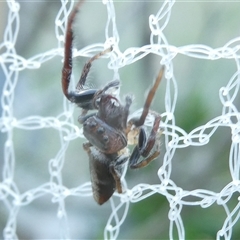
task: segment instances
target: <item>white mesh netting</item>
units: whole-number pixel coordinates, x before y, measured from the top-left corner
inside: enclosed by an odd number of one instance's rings
[[[126,170],[123,178],[124,194],[115,193],[111,200],[100,207],[93,200],[89,175],[87,154],[82,150],[83,137],[76,117],[80,111],[63,96],[60,85],[65,29],[67,18],[75,1],[27,2],[9,0],[1,3],[2,33],[0,48],[0,85],[1,93],[0,144],[1,148],[0,159],[1,180],[0,187],[0,227],[3,239],[38,239],[43,238],[82,239],[141,239],[237,239],[239,235],[239,222],[240,212],[239,193],[240,189],[239,172],[240,159],[239,154],[240,133],[239,94],[240,75],[239,54],[240,43],[238,3],[156,1],[152,2],[120,2],[104,1],[84,3],[74,26],[76,30],[74,57],[74,73],[72,81],[78,80],[83,63],[91,56],[113,43],[114,49],[109,58],[100,59],[95,62],[89,77],[89,84],[100,86],[113,79],[120,78],[122,83],[120,97],[129,92],[135,94],[135,102],[132,108],[133,114],[139,114],[144,100],[142,95],[152,82],[161,65],[165,65],[165,77],[162,81],[152,109],[162,113],[161,127],[163,132],[160,157],[147,167],[136,171]],[[145,125],[152,125],[150,117]]]

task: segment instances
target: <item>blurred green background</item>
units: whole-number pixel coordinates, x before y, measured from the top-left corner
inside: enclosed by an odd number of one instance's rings
[[[236,65],[233,60],[225,59],[210,61],[191,58],[179,54],[173,61],[174,71],[178,86],[178,97],[175,113],[176,125],[188,132],[221,114],[222,106],[219,99],[219,88],[225,86],[236,70]],[[214,48],[221,47],[230,40],[240,35],[239,20],[240,2],[196,1],[177,1],[173,6],[170,20],[164,32],[169,44],[179,47],[191,44],[204,44]],[[190,147],[177,150],[174,156],[171,179],[180,187],[187,190],[201,188],[219,192],[231,179],[228,160],[231,143],[231,133],[229,128],[219,128],[206,146],[198,147]],[[42,65],[39,69],[20,71],[13,109],[15,117],[19,119],[32,115],[51,116],[55,117],[63,111],[63,97],[60,84],[62,63],[60,57],[56,57]],[[56,156],[60,146],[58,132],[52,129],[29,131],[15,130],[14,137],[16,163],[15,180],[21,193],[49,181],[48,161]],[[29,58],[37,54],[58,46],[55,36],[55,18],[61,5],[60,1],[20,1],[20,29],[16,45],[17,53],[25,58]],[[147,199],[131,205],[126,219],[121,227],[118,239],[169,239],[168,201],[162,195],[153,195]],[[138,47],[149,44],[150,30],[148,24],[148,15],[156,13],[163,3],[162,1],[115,1],[116,21],[120,39],[119,48],[123,51],[130,47]],[[69,229],[72,239],[103,239],[103,231],[111,211],[109,202],[99,208],[91,197],[81,198],[71,196],[66,199],[66,208],[68,215]],[[49,194],[20,209],[18,216],[17,233],[20,239],[56,239],[59,235],[59,226],[56,215],[58,207],[52,203]],[[133,93],[135,97],[132,112],[142,107],[144,100],[143,95],[158,72],[160,60],[159,56],[150,55],[119,70],[122,83],[121,94]],[[186,232],[186,239],[215,239],[217,231],[220,230],[226,218],[223,208],[215,204],[206,209],[195,207],[184,207],[181,214]],[[91,44],[105,41],[105,26],[107,18],[106,7],[99,1],[88,1],[82,8],[75,26],[75,46],[79,49]],[[83,139],[76,139],[71,142],[66,154],[66,159],[63,170],[63,184],[69,188],[76,187],[89,180],[88,159],[82,148]],[[152,184],[160,183],[156,172],[161,166],[165,150],[164,143],[164,136],[162,136],[162,155],[146,168],[134,171],[128,170],[126,177],[129,188],[141,182]],[[98,87],[112,79],[112,72],[107,69],[107,59],[94,63],[88,80]],[[165,112],[164,103],[166,82],[163,81],[151,109],[160,112]],[[0,40],[2,41],[7,19],[8,8],[6,2],[0,2],[1,19],[0,28]],[[2,233],[8,214],[5,205],[0,201],[0,232]],[[79,58],[74,60],[74,72],[79,75],[86,58]],[[0,159],[3,160],[3,144],[6,138],[6,133],[0,133]],[[238,222],[233,229],[232,239],[240,239],[240,226]],[[238,196],[234,194],[229,204],[230,211],[236,206]],[[75,123],[79,126],[77,120],[80,111],[76,108],[74,112]],[[235,106],[239,107],[239,94]],[[0,69],[0,77],[4,80],[3,74]],[[0,162],[0,171],[4,162]],[[0,89],[4,85],[1,80]]]

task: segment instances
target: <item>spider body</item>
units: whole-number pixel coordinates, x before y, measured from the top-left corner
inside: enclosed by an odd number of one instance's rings
[[[94,146],[89,143],[85,143],[83,146],[85,150],[89,156],[89,162],[90,174],[92,185],[93,196],[96,202],[101,205],[104,203],[112,196],[116,189],[120,193],[122,192],[122,188],[121,184],[120,179],[122,172],[122,164],[128,160],[128,156],[124,155],[118,156],[117,153],[108,154],[104,153],[100,150]]]
[[[107,157],[105,156],[107,155],[102,154],[102,152],[97,150],[96,148],[92,148],[90,149],[89,150],[89,158],[90,174],[91,178],[93,195],[95,199],[100,205],[107,201],[113,194],[116,188],[116,183],[113,176],[109,170],[109,163],[115,160],[110,158],[113,156]],[[96,155],[94,154],[98,154],[97,158],[95,157]]]
[[[97,203],[102,204],[106,202],[113,194],[116,189],[118,193],[122,193],[121,176],[125,161],[129,161],[130,168],[140,168],[145,166],[160,154],[159,147],[159,127],[161,118],[159,114],[150,110],[150,106],[162,77],[164,69],[161,69],[148,94],[140,117],[128,120],[129,110],[132,103],[132,98],[126,95],[124,104],[117,98],[108,92],[109,89],[119,87],[120,82],[116,80],[109,82],[100,90],[93,89],[85,87],[86,78],[91,67],[92,62],[102,56],[112,51],[111,47],[93,56],[85,65],[75,91],[69,92],[68,88],[70,82],[72,70],[72,46],[73,36],[72,25],[76,14],[80,6],[83,1],[79,1],[74,8],[69,17],[68,22],[65,43],[65,51],[63,68],[62,73],[62,90],[67,99],[74,103],[83,110],[78,119],[79,123],[83,125],[83,133],[88,142],[83,144],[83,148],[87,153],[89,157],[89,166],[92,185],[93,196]],[[149,113],[154,116],[154,122],[148,137],[143,126],[146,118]],[[139,137],[137,143],[130,157],[128,153],[127,146],[130,141],[129,137],[133,131],[133,138]],[[88,114],[88,110],[95,110],[95,112]]]
[[[112,127],[102,120],[96,116],[92,116],[85,121],[83,125],[83,133],[86,138],[92,145],[97,147],[98,149],[107,154],[111,154],[119,151],[125,147],[127,146],[127,140],[125,134],[124,134],[119,130],[113,127]]]

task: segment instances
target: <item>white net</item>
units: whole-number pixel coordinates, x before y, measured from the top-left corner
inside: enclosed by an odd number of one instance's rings
[[[147,167],[136,171],[126,170],[122,180],[125,192],[121,194],[115,193],[111,200],[100,207],[93,201],[88,166],[88,157],[81,147],[84,140],[77,118],[80,111],[63,96],[60,85],[65,29],[68,15],[74,5],[74,1],[18,1],[8,0],[0,3],[1,18],[0,71],[1,107],[0,130],[0,168],[1,172],[0,195],[0,230],[4,239],[101,239],[238,239],[240,232],[239,220],[240,214],[239,193],[240,189],[239,172],[240,158],[239,152],[240,134],[239,93],[240,77],[239,50],[240,46],[239,23],[239,2],[222,2],[128,1],[90,1],[85,3],[79,12],[75,25],[74,72],[72,80],[78,80],[84,62],[91,56],[113,43],[114,49],[109,58],[103,58],[95,61],[88,82],[98,87],[113,79],[120,78],[122,83],[120,97],[129,92],[134,94],[135,100],[131,110],[135,114],[139,114],[144,101],[142,95],[152,82],[161,65],[165,65],[165,77],[162,81],[152,109],[161,113],[162,117],[161,127],[163,132],[160,157]],[[152,125],[150,117],[145,125]]]

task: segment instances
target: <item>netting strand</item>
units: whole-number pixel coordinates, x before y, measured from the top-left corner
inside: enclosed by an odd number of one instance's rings
[[[121,29],[117,13],[118,4],[110,0],[103,0],[101,5],[106,13],[102,41],[84,46],[73,48],[73,59],[85,58],[85,60],[112,45],[113,51],[108,58],[103,58],[111,72],[113,79],[121,79],[121,71],[151,56],[158,60],[156,69],[160,69],[160,65],[165,66],[165,80],[163,102],[157,103],[159,108],[163,109],[161,127],[163,133],[161,161],[157,159],[158,169],[153,170],[156,178],[153,183],[141,181],[132,186],[126,179],[128,172],[126,165],[122,179],[124,194],[115,193],[108,205],[109,215],[102,233],[105,239],[116,239],[121,235],[124,223],[128,221],[130,207],[156,195],[161,196],[167,202],[168,212],[167,217],[160,221],[168,221],[168,233],[169,239],[186,239],[188,231],[183,215],[184,209],[196,207],[206,209],[217,206],[223,211],[225,217],[221,222],[214,234],[216,239],[231,239],[237,228],[240,216],[240,204],[239,200],[240,184],[240,121],[239,106],[240,66],[239,61],[240,37],[234,37],[226,42],[220,47],[212,47],[205,44],[191,44],[180,46],[175,45],[168,38],[167,29],[174,14],[175,0],[156,2],[157,7],[149,16],[148,21],[150,34],[146,44],[133,46],[121,47]],[[7,21],[0,46],[1,106],[0,128],[1,132],[1,166],[0,201],[3,212],[1,221],[2,237],[6,239],[16,239],[23,238],[21,227],[26,225],[19,220],[24,209],[46,198],[54,212],[54,216],[59,224],[54,238],[72,239],[71,231],[75,226],[69,223],[72,214],[68,210],[71,199],[81,202],[80,208],[85,213],[92,195],[91,184],[89,180],[81,182],[74,186],[66,180],[66,175],[74,175],[70,172],[66,174],[64,168],[68,168],[69,150],[76,139],[79,155],[81,146],[80,140],[84,141],[81,127],[75,119],[74,112],[77,111],[73,105],[65,100],[63,96],[57,94],[61,92],[60,81],[57,77],[53,81],[59,83],[54,90],[62,103],[58,114],[42,113],[32,114],[35,98],[23,100],[20,96],[27,98],[33,94],[20,88],[28,78],[24,71],[39,73],[43,69],[50,68],[53,61],[61,66],[64,52],[64,37],[68,17],[75,3],[62,0],[58,7],[52,27],[55,36],[54,47],[39,51],[36,46],[34,54],[27,57],[16,49],[19,38],[19,33],[22,22],[21,7],[23,3],[11,0],[7,0]],[[217,86],[219,109],[215,115],[188,130],[178,124],[177,111],[179,107],[178,103],[182,88],[175,62],[180,57],[188,58],[192,61],[198,60],[208,64],[219,61],[231,62],[234,68],[229,79],[223,74],[223,81],[219,81]],[[216,134],[224,129],[228,131],[219,138],[228,139],[229,149],[227,156],[228,165],[224,170],[228,175],[227,181],[222,185],[216,188],[190,187],[183,187],[176,179],[184,178],[191,172],[207,165],[204,153],[198,156],[198,165],[190,169],[185,169],[184,176],[176,177],[176,165],[181,155],[180,150],[186,150],[192,153],[192,149],[198,150],[208,146],[216,153],[220,147],[211,144]],[[40,131],[44,133],[49,131],[42,150],[33,144],[22,150],[25,141],[17,139],[20,131],[23,136],[32,133],[36,141]],[[39,172],[29,169],[28,165],[22,157],[24,151],[29,151],[33,162],[36,155],[41,155],[41,164],[44,168],[44,180],[37,181]],[[48,156],[44,156],[42,152],[47,154],[51,141],[54,141],[53,152]],[[79,156],[81,163],[81,168],[85,169],[81,162],[87,165],[88,161],[86,156]],[[152,126],[153,117],[149,115],[145,123],[146,127]],[[131,114],[130,118],[141,115],[141,108]],[[42,93],[40,92],[38,98],[39,105],[44,104]],[[50,80],[41,79],[41,84],[50,84]],[[91,210],[95,216],[96,209],[100,206],[94,205]],[[72,82],[80,77],[74,73],[72,77]],[[26,114],[20,115],[24,109],[32,109]],[[32,174],[36,177],[36,182],[27,177]],[[79,222],[75,225],[82,225],[84,217]],[[77,234],[75,238],[87,238]],[[122,86],[128,83],[123,80]],[[191,117],[183,114],[180,117]],[[215,70],[223,72],[222,68]],[[21,95],[20,90],[26,91]],[[39,237],[37,232],[34,237]],[[87,3],[91,5],[98,3]]]

